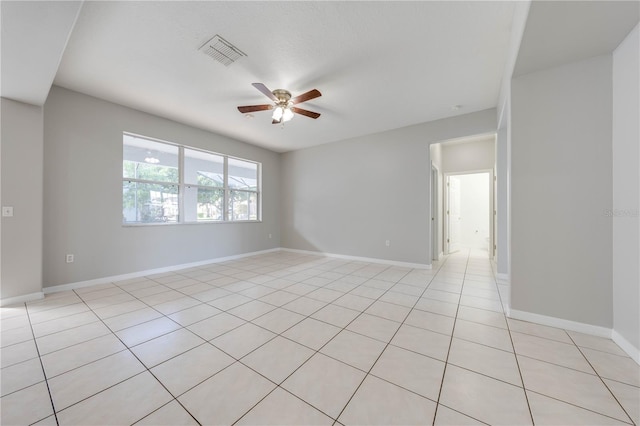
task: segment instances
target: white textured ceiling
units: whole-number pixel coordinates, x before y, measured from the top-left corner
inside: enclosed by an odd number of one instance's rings
[[[85,2],[61,61],[54,84],[282,152],[495,107],[508,51],[511,23],[514,7],[513,2],[445,1],[404,2],[183,2],[147,1],[143,2]],[[271,89],[284,88],[296,95],[316,87],[324,95],[299,106],[323,114],[316,120],[298,115],[283,128],[271,124],[270,112],[256,112],[250,120],[237,111],[236,106],[269,103],[267,98],[250,85],[260,81]],[[215,34],[219,34],[249,55],[226,68],[197,50]],[[463,105],[459,110],[452,110],[452,105]]]
[[[515,76],[612,51],[638,21],[640,9],[639,1],[532,1],[520,49],[508,45],[514,12],[522,2],[431,1],[415,2],[280,2],[50,1],[1,1],[1,96],[41,106],[45,102],[53,78],[58,85],[280,151],[286,151],[382,131],[496,106],[500,82],[516,55]],[[237,105],[269,103],[251,84],[260,81],[272,89],[287,88],[296,95],[316,87],[324,96],[299,106],[323,113],[319,120],[298,116],[283,129],[270,124],[269,112],[257,112],[250,121],[236,110]],[[249,54],[227,69],[196,50],[217,32]],[[452,105],[464,106],[452,111]]]
[[[82,1],[10,1],[2,0],[0,4],[1,27],[0,32],[1,47],[0,88],[0,96],[30,104],[39,105],[44,104],[55,76],[70,33],[82,4]]]
[[[513,76],[518,76],[612,52],[640,20],[640,2],[636,0],[626,1],[533,1],[530,7],[526,26],[523,35]]]

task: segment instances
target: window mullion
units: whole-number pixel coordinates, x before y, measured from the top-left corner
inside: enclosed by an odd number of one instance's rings
[[[224,221],[230,221],[229,215],[229,211],[231,206],[229,186],[228,179],[228,156],[224,156],[223,175],[224,173],[224,207],[223,215]]]
[[[179,146],[178,173],[179,177],[178,190],[178,206],[179,212],[178,223],[185,223],[185,203],[184,196],[185,192],[184,163],[184,146]]]
[[[256,183],[257,194],[256,198],[257,202],[257,220],[262,220],[262,165],[260,162],[257,167],[257,185]]]

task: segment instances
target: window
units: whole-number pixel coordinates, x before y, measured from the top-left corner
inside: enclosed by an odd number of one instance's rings
[[[228,186],[230,189],[230,197],[228,217],[232,220],[257,220],[258,180],[258,164],[238,159],[228,159]]]
[[[224,221],[225,178],[224,170],[225,166],[225,156],[184,148],[184,174],[185,188],[184,197],[186,221]]]
[[[177,146],[155,142],[148,140],[125,136],[125,142],[123,148],[123,221],[138,223],[177,222],[179,218],[178,197],[179,173],[178,167],[179,161],[179,151]]]
[[[125,133],[123,137],[123,224],[215,222],[236,221],[260,221],[260,163],[231,157],[224,155],[154,140]]]

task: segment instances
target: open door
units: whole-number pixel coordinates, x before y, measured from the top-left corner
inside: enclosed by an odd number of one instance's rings
[[[460,208],[461,204],[460,183],[460,179],[456,176],[447,176],[447,216],[447,241],[448,253],[452,253],[460,250],[461,216]]]

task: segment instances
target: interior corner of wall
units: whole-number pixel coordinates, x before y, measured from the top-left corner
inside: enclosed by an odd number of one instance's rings
[[[618,332],[613,328],[612,333],[611,339],[626,353],[638,364],[640,365],[640,348],[636,347],[632,344]]]

